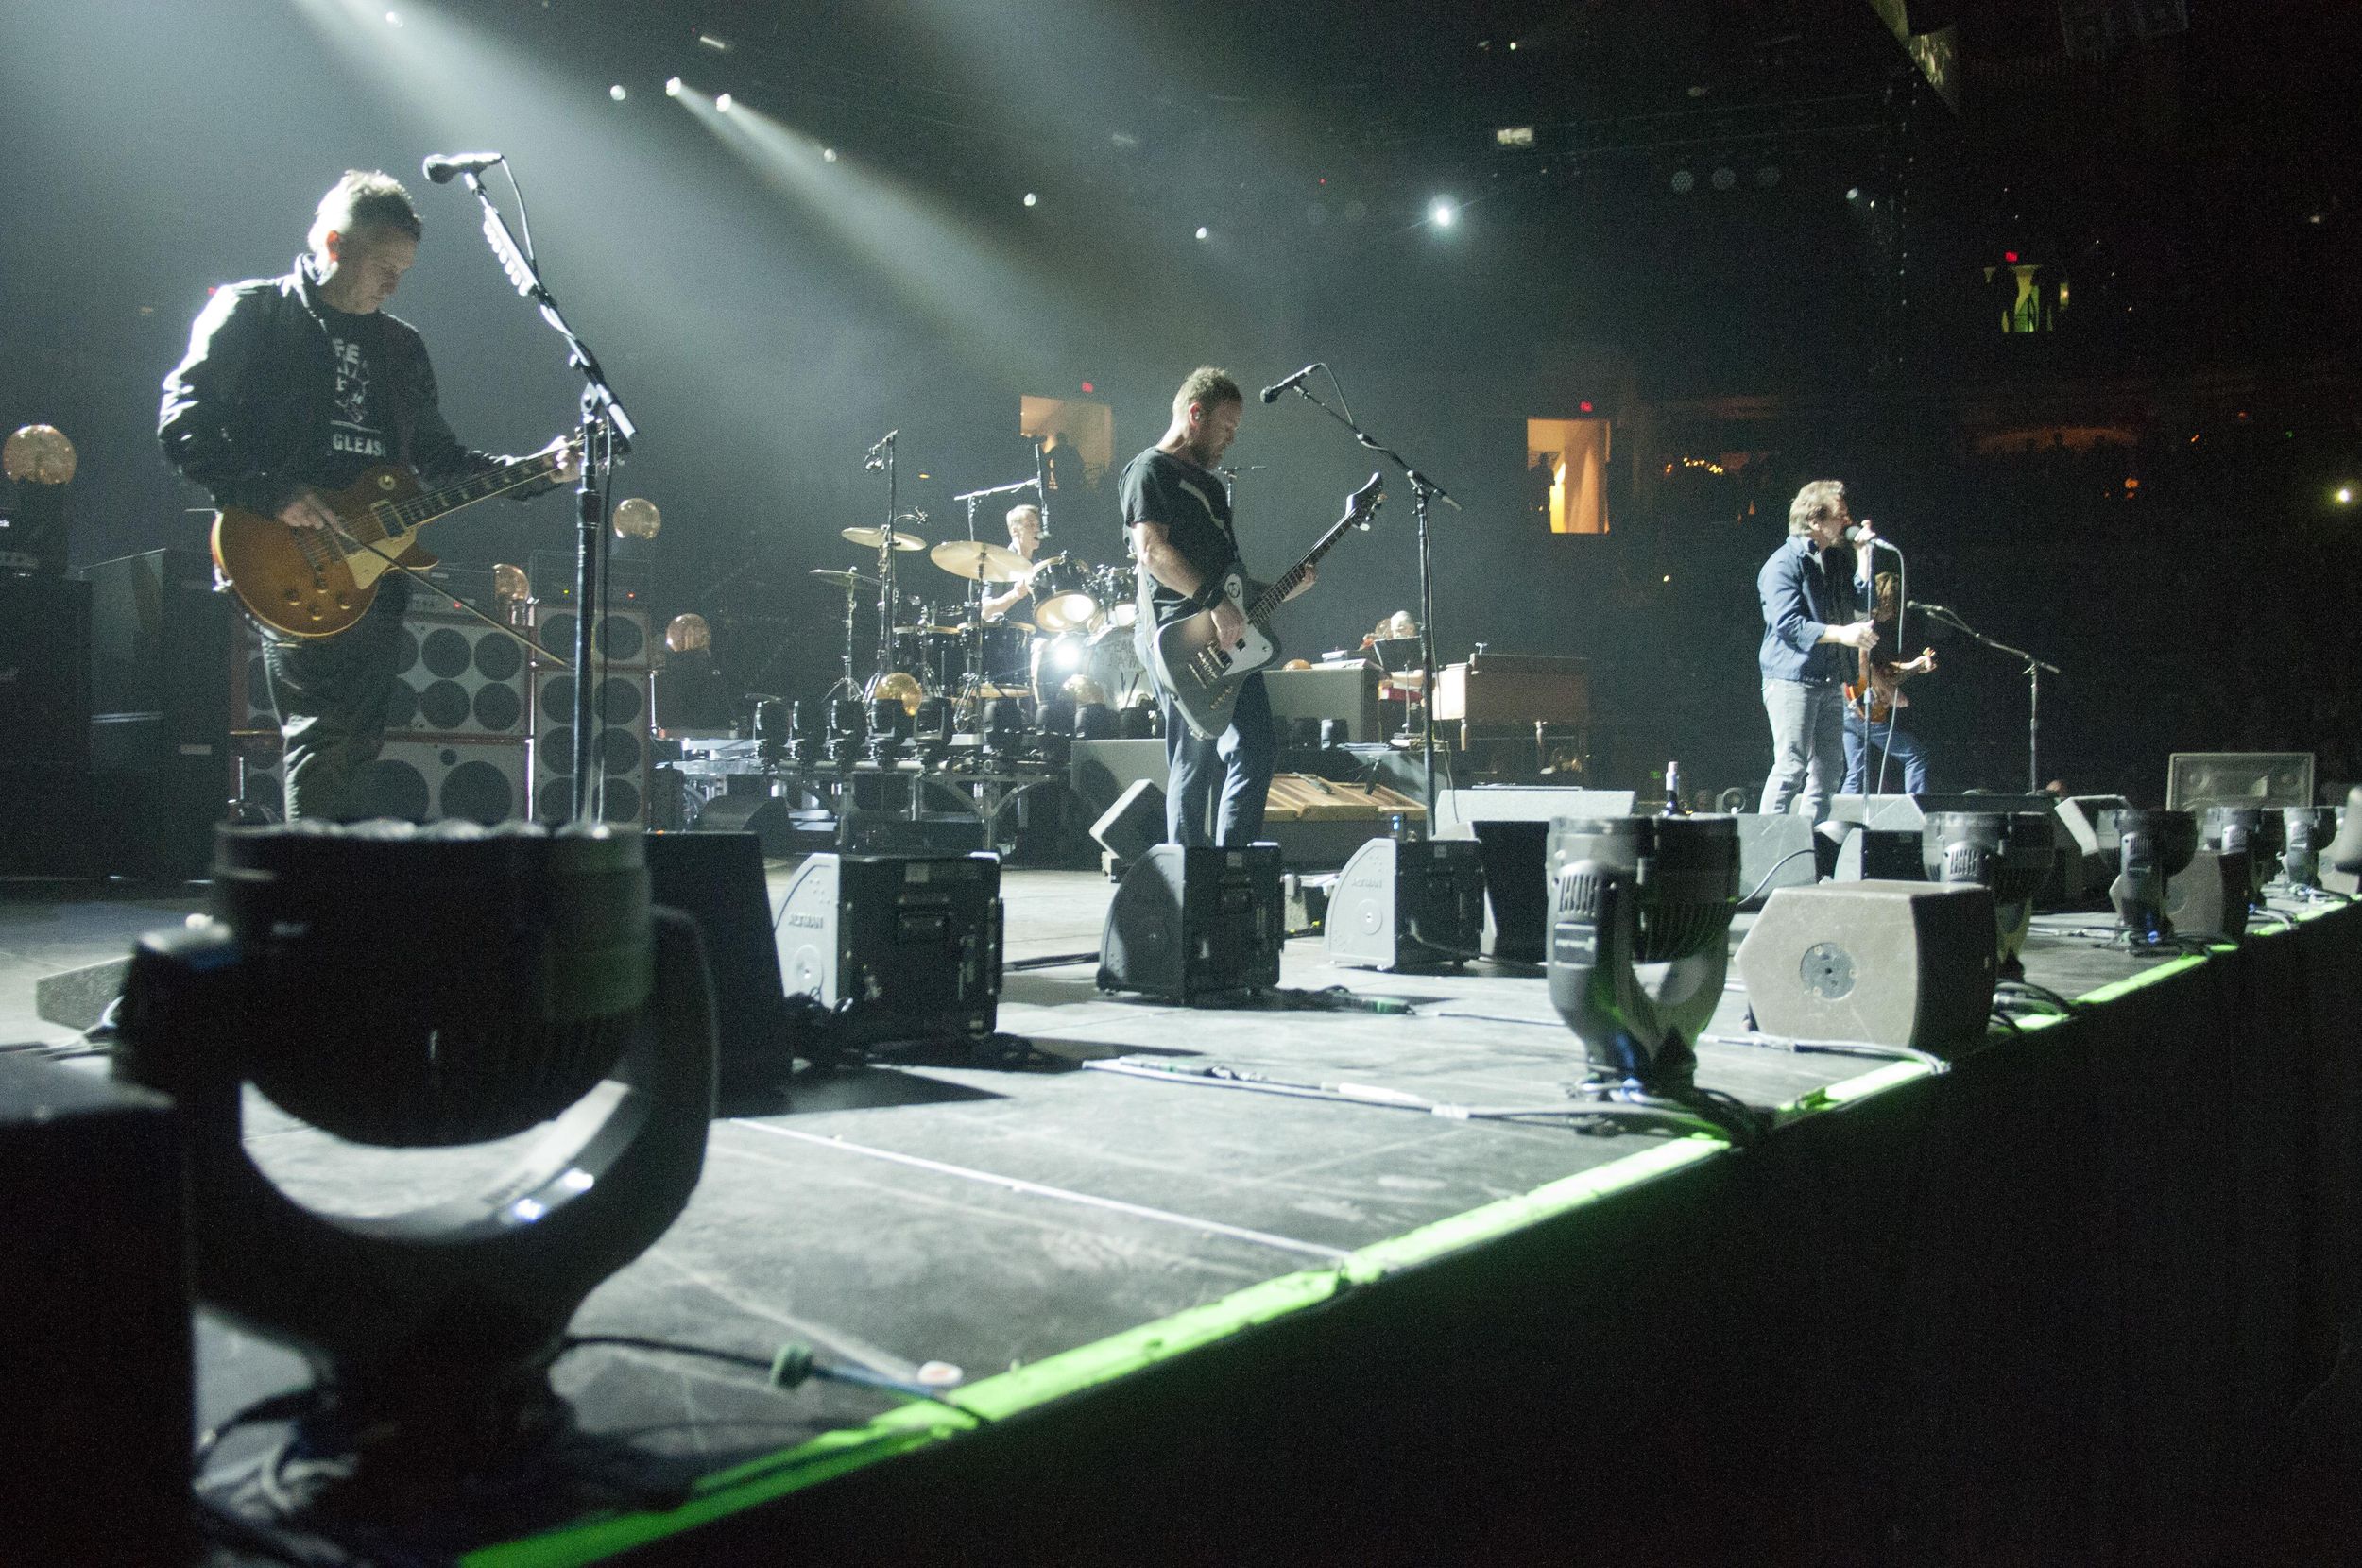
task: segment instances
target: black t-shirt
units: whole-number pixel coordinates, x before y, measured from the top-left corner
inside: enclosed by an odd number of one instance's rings
[[[1147,520],[1163,524],[1172,546],[1202,575],[1224,570],[1238,554],[1227,490],[1219,475],[1154,447],[1137,455],[1122,471],[1118,491],[1125,528]],[[1142,567],[1138,573],[1141,588],[1149,593],[1156,622],[1163,623],[1180,615],[1188,602],[1183,595],[1156,582]]]
[[[312,482],[323,489],[344,489],[368,468],[391,461],[392,444],[386,429],[383,392],[375,390],[375,376],[383,363],[384,321],[378,313],[350,314],[323,306],[318,313],[326,331],[334,366],[329,426],[330,451],[321,454]]]

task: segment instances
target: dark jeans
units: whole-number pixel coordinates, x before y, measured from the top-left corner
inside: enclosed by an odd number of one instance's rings
[[[1890,772],[1886,781],[1900,783],[1904,793],[1917,794],[1928,793],[1927,753],[1910,731],[1885,720],[1873,725],[1849,707],[1844,714],[1845,793],[1867,793],[1876,772],[1871,765],[1870,750],[1874,744],[1886,752],[1900,768],[1899,781]]]
[[[364,813],[368,806],[361,777],[379,754],[398,669],[403,613],[408,598],[404,584],[387,583],[362,619],[340,636],[319,640],[284,639],[265,633],[264,656],[272,703],[279,718],[284,750],[283,789],[286,819],[345,820]]]
[[[1262,837],[1264,813],[1276,757],[1272,713],[1262,675],[1257,673],[1242,683],[1228,728],[1217,740],[1201,741],[1190,731],[1178,707],[1159,690],[1168,758],[1167,807],[1169,843],[1195,846],[1249,844]],[[1210,839],[1207,830],[1209,815],[1214,821]],[[1216,783],[1221,783],[1217,809]]]

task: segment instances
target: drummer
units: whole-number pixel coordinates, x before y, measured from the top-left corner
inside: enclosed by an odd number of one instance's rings
[[[1006,515],[1010,549],[1027,563],[1026,572],[996,592],[983,598],[981,609],[984,620],[989,622],[1002,621],[1012,608],[1028,598],[1036,554],[1041,542],[1042,509],[1034,503],[1022,503],[1011,508]]]

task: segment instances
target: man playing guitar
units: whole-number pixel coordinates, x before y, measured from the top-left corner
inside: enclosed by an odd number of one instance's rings
[[[1138,634],[1143,666],[1154,670],[1148,643],[1157,626],[1208,609],[1225,647],[1242,639],[1249,622],[1224,590],[1224,572],[1239,557],[1226,487],[1215,468],[1237,434],[1243,408],[1242,391],[1224,371],[1203,366],[1187,377],[1173,399],[1172,422],[1160,441],[1133,459],[1120,478],[1120,503],[1140,571]],[[1197,738],[1170,693],[1159,688],[1169,768],[1167,786],[1168,842],[1188,845],[1237,845],[1258,840],[1277,755],[1269,702],[1259,672],[1244,679],[1228,727],[1214,741]],[[1310,585],[1309,569],[1294,591]]]
[[[1857,680],[1845,684],[1847,701],[1844,716],[1845,793],[1861,794],[1870,790],[1869,751],[1874,742],[1902,766],[1902,793],[1916,794],[1928,793],[1926,750],[1910,731],[1901,727],[1896,714],[1909,700],[1898,688],[1909,676],[1932,672],[1936,665],[1932,647],[1909,661],[1896,661],[1891,642],[1899,607],[1899,578],[1893,571],[1879,571],[1874,576],[1872,623],[1877,630],[1877,641],[1860,652]]]
[[[422,341],[413,328],[381,310],[415,261],[423,228],[402,185],[381,172],[348,171],[319,202],[303,254],[289,274],[221,286],[195,320],[186,355],[164,382],[158,434],[167,458],[181,475],[210,491],[217,505],[276,520],[293,530],[344,530],[327,498],[376,465],[399,464],[434,482],[488,472],[508,461],[461,446],[439,413],[436,383]],[[408,582],[390,571],[365,614],[337,635],[304,639],[265,628],[265,665],[283,742],[286,817],[337,820],[360,810],[354,784],[379,752],[394,684]],[[556,462],[548,480],[518,493],[537,494],[573,477],[577,459],[562,438],[544,450]]]

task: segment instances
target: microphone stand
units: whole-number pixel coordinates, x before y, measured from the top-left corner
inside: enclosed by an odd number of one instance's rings
[[[899,607],[894,559],[896,553],[895,524],[898,508],[898,427],[873,448],[865,465],[873,471],[881,466],[887,477],[888,494],[885,518],[881,536],[879,571],[880,592],[880,639],[872,679],[881,678],[891,669],[895,616]]]
[[[1996,653],[2023,661],[2029,687],[2028,729],[2028,795],[2042,793],[2038,757],[2040,675],[2045,672],[2057,676],[2062,673],[2059,667],[2041,659],[2024,650],[2006,645],[1974,629],[1951,610],[1923,604],[1918,606],[1924,614],[1949,626]]]
[[[570,366],[579,370],[585,383],[580,401],[581,469],[576,491],[577,537],[571,817],[575,822],[595,822],[601,773],[593,766],[593,730],[597,710],[593,663],[595,621],[602,598],[608,483],[616,460],[628,452],[637,433],[593,352],[567,321],[531,258],[520,246],[475,172],[462,177],[484,209],[483,231],[488,244],[520,295],[537,303],[540,315],[568,343]]]
[[[1398,452],[1372,438],[1353,418],[1332,368],[1328,375],[1344,412],[1329,408],[1300,381],[1292,388],[1350,431],[1359,445],[1392,462],[1413,486],[1420,600],[1419,632],[1422,673],[1421,703],[1423,717],[1421,742],[1427,829],[1430,836],[1435,832],[1437,820],[1434,753],[1435,741],[1435,667],[1429,520],[1430,502],[1440,501],[1456,511],[1465,511],[1459,502],[1415,468]]]

